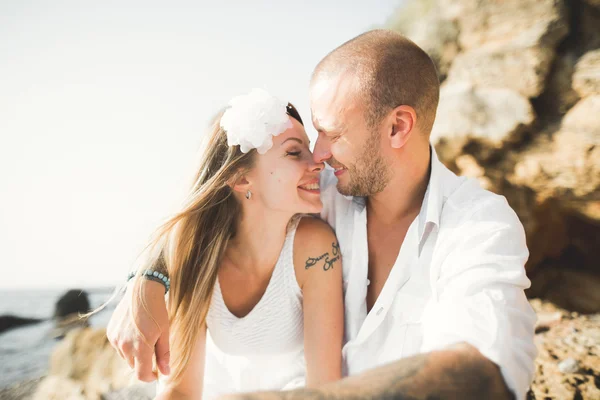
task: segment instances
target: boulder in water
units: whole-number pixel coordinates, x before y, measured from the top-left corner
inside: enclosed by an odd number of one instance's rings
[[[57,302],[55,308],[54,317],[59,319],[67,317],[73,314],[87,313],[90,309],[90,306],[87,293],[84,290],[72,289],[63,294]]]
[[[55,320],[55,327],[50,336],[61,340],[67,333],[73,329],[86,327],[89,325],[86,317],[80,317],[81,314],[89,313],[90,309],[90,305],[86,291],[75,289],[71,289],[60,297],[55,306],[54,316]]]
[[[42,319],[29,318],[25,318],[12,315],[2,315],[0,318],[0,333],[18,327],[40,322]]]

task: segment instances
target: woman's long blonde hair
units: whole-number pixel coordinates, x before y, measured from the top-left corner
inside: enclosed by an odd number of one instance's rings
[[[170,380],[178,382],[189,361],[191,353],[197,340],[199,329],[205,321],[212,293],[217,277],[218,268],[229,241],[235,235],[236,221],[241,217],[241,208],[233,193],[230,185],[253,166],[256,150],[243,153],[238,146],[228,146],[226,134],[220,126],[222,111],[213,119],[203,147],[199,169],[181,210],[159,228],[148,246],[148,256],[139,271],[151,268],[158,263],[164,263],[171,281],[167,304],[170,323],[170,335],[178,339],[170,343],[172,357]]]
[[[175,382],[179,380],[188,363],[199,333],[199,329],[205,322],[220,263],[230,240],[236,233],[237,222],[241,217],[241,207],[233,193],[231,186],[242,176],[252,168],[257,154],[255,149],[243,154],[239,146],[228,146],[226,132],[219,126],[224,109],[213,120],[207,134],[200,159],[200,165],[193,184],[181,210],[160,227],[148,246],[148,256],[139,271],[152,267],[158,263],[164,263],[169,275],[171,282],[167,306],[170,323],[170,336],[178,339],[170,342],[171,354],[171,369],[170,380]],[[302,124],[302,120],[294,107],[288,103],[287,113]]]

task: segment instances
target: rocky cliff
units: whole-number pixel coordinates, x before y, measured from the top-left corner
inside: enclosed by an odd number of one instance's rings
[[[442,83],[439,108],[431,137],[441,160],[456,173],[477,178],[483,186],[506,197],[519,216],[526,231],[530,255],[527,270],[533,284],[530,296],[547,298],[573,311],[600,312],[600,3],[595,0],[412,0],[399,7],[386,26],[404,33],[427,51],[436,63]]]

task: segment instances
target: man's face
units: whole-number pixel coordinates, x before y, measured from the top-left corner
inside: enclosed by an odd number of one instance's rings
[[[382,139],[382,133],[377,128],[368,126],[365,117],[365,99],[360,94],[351,76],[342,76],[332,78],[317,78],[311,83],[310,96],[312,120],[318,135],[313,154],[314,162],[326,162],[335,169],[335,174],[338,180],[337,189],[342,195],[359,196],[369,196],[381,192],[386,186],[390,178],[390,169],[381,153]]]

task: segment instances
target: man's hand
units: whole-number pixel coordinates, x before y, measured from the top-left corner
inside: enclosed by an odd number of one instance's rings
[[[156,379],[156,375],[153,371],[153,355],[155,355],[158,368],[163,375],[169,375],[169,358],[170,354],[169,341],[169,321],[166,307],[164,286],[157,282],[146,280],[142,278],[129,285],[125,294],[119,303],[110,320],[107,329],[107,336],[111,344],[136,373],[138,380],[149,382]]]

